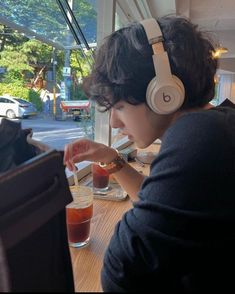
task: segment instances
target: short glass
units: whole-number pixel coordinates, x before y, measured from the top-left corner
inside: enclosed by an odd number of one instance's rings
[[[93,213],[93,194],[91,188],[84,186],[70,186],[70,190],[72,194],[73,198],[73,202],[66,206],[66,218],[68,238],[69,244],[71,247],[75,247],[79,248],[83,247],[89,243],[90,237],[90,225]]]
[[[109,188],[109,173],[104,169],[97,163],[93,163],[92,166],[92,171],[93,185],[93,189],[94,193],[107,193],[107,191]]]

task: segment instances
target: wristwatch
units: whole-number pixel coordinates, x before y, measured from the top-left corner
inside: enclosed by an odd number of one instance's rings
[[[112,174],[122,169],[126,163],[126,162],[122,156],[118,153],[116,157],[110,162],[106,164],[106,163],[99,162],[100,167],[101,167],[106,170],[109,174]]]

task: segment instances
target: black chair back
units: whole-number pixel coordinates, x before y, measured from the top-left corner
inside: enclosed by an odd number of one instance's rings
[[[74,287],[72,267],[67,237],[65,211],[65,206],[72,201],[72,197],[69,188],[62,161],[62,157],[60,153],[54,150],[50,150],[29,160],[13,169],[0,175],[0,274],[1,272],[0,284],[4,291],[23,292],[74,292]]]

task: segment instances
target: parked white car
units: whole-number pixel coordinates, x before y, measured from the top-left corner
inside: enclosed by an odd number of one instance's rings
[[[20,118],[26,118],[31,116],[35,116],[37,114],[37,110],[33,103],[27,101],[21,98],[9,96],[0,96],[0,116],[5,116],[8,118],[13,119],[17,117]]]

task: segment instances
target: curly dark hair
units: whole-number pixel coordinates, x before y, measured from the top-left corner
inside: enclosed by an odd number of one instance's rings
[[[134,105],[146,103],[146,91],[148,84],[155,75],[152,57],[153,53],[152,48],[149,44],[147,38],[144,28],[140,23],[132,23],[127,27],[119,29],[106,38],[104,42],[97,52],[92,72],[84,81],[83,88],[87,96],[95,101],[106,110],[110,109],[113,105],[122,100]],[[214,46],[207,32],[203,32],[198,29],[197,25],[193,24],[187,19],[183,17],[168,15],[158,20],[164,39],[163,44],[165,49],[168,53],[172,74],[180,78],[184,85],[185,89],[185,101],[181,108],[184,109],[203,106],[213,99],[215,90],[214,77],[217,67],[217,60],[212,58],[212,51],[214,51]]]

